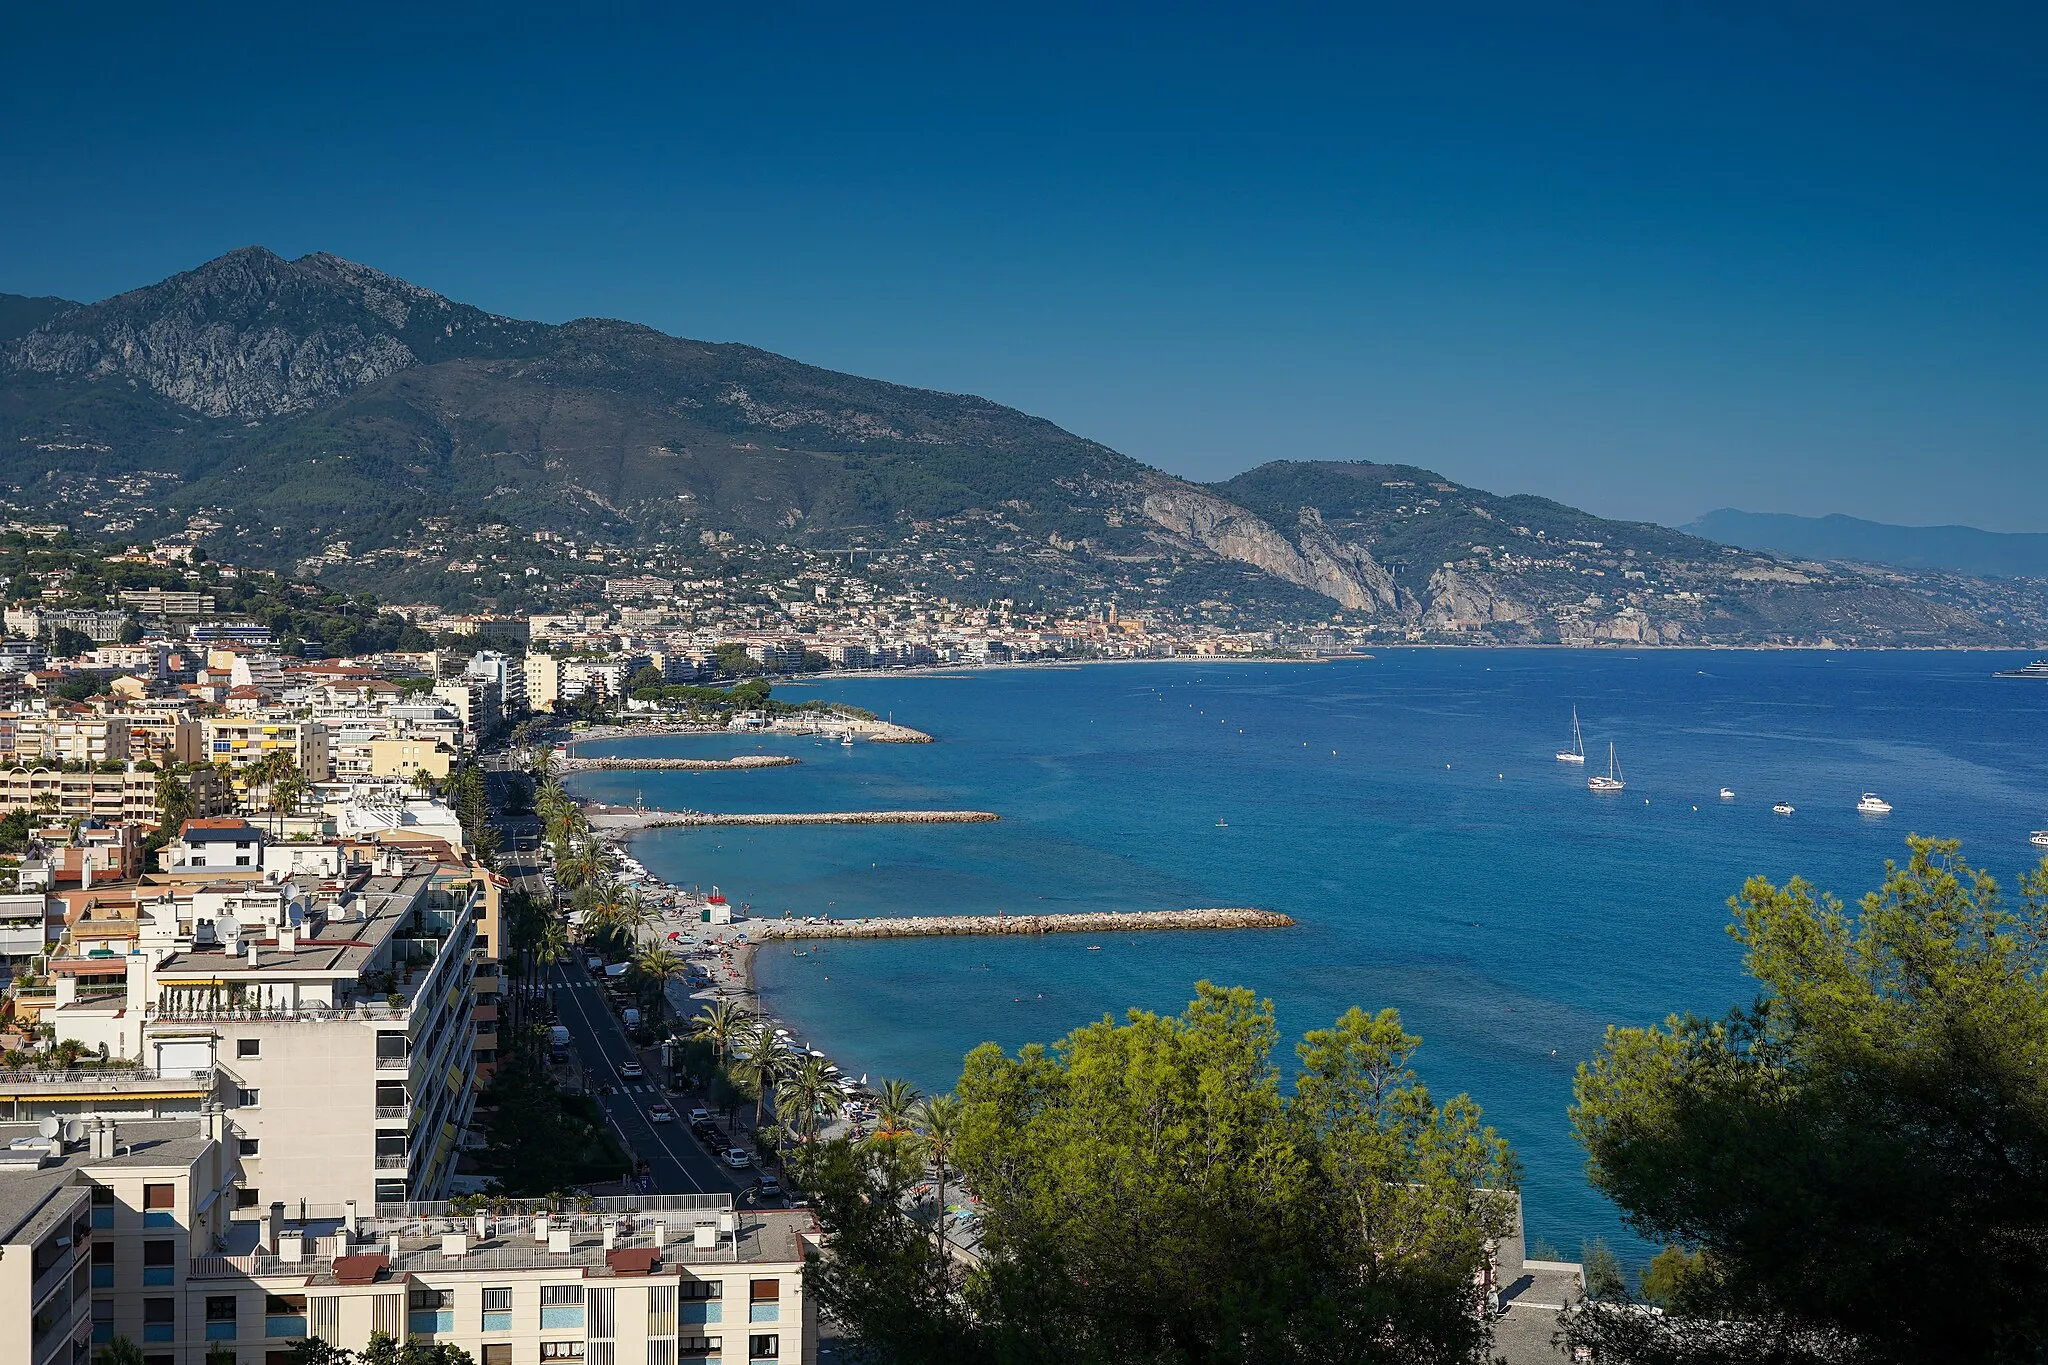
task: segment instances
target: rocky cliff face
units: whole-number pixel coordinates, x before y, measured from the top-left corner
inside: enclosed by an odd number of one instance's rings
[[[291,261],[252,246],[155,285],[60,314],[0,350],[0,369],[72,377],[130,379],[184,409],[212,417],[260,419],[316,409],[427,359],[500,350],[529,342],[535,326],[496,317],[365,267],[322,253]]]
[[[1322,594],[1346,608],[1374,614],[1401,614],[1400,598],[1390,577],[1362,546],[1339,541],[1327,533],[1315,509],[1302,509],[1299,548],[1264,519],[1221,498],[1184,485],[1158,488],[1144,496],[1142,512],[1160,527],[1226,559],[1250,565],[1303,588]]]

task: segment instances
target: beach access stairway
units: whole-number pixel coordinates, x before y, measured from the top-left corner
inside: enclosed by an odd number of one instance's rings
[[[879,917],[856,920],[798,919],[748,922],[747,927],[759,942],[795,939],[836,939],[950,936],[1037,935],[1052,933],[1107,933],[1135,931],[1282,928],[1295,924],[1290,915],[1253,908],[1192,908],[1179,910],[897,917]]]

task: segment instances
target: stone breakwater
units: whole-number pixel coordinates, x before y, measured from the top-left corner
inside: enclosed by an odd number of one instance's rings
[[[918,937],[927,936],[1028,935],[1055,933],[1106,933],[1136,931],[1285,928],[1295,924],[1291,917],[1277,912],[1246,908],[1195,908],[1159,911],[1041,913],[1024,915],[981,915],[873,918],[849,921],[799,920],[752,922],[746,926],[760,942],[785,939]]]
[[[997,813],[984,811],[928,810],[777,813],[732,813],[648,811],[602,811],[592,807],[589,817],[591,825],[602,832],[712,826],[792,826],[985,823],[999,820]]]
[[[717,758],[569,757],[556,761],[560,772],[664,770],[709,771],[767,768],[797,765],[801,759],[787,755],[762,754]]]

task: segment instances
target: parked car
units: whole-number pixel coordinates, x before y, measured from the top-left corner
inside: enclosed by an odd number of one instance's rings
[[[732,1147],[727,1149],[723,1155],[724,1162],[732,1169],[736,1170],[748,1168],[751,1164],[751,1157],[743,1148]]]
[[[665,1102],[657,1101],[649,1107],[649,1117],[652,1122],[661,1123],[674,1121],[675,1115],[671,1107]]]
[[[780,1198],[784,1192],[778,1178],[771,1174],[764,1174],[755,1185],[755,1193],[759,1199],[769,1199]]]
[[[711,1125],[712,1117],[708,1110],[701,1107],[691,1109],[688,1117],[690,1124],[694,1127],[701,1125]]]
[[[644,1074],[644,1068],[638,1060],[630,1060],[622,1063],[619,1069],[622,1077],[626,1079],[641,1079]]]

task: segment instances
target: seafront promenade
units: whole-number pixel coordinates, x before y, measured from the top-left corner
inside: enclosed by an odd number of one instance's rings
[[[764,813],[677,812],[591,805],[585,807],[591,828],[603,834],[621,834],[655,829],[718,826],[824,826],[843,825],[991,823],[1001,819],[995,812],[966,810],[906,810]]]
[[[759,942],[794,939],[840,939],[1004,935],[1032,936],[1053,933],[1101,933],[1137,931],[1290,928],[1295,922],[1286,914],[1251,908],[1192,908],[1179,910],[896,917],[882,917],[853,920],[796,919],[743,922]]]

